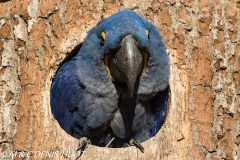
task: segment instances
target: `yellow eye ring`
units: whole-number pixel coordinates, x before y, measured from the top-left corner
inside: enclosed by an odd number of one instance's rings
[[[146,30],[146,34],[149,39],[149,32],[150,31]]]
[[[106,36],[105,32],[101,32],[101,45],[105,45],[104,44],[106,40]]]

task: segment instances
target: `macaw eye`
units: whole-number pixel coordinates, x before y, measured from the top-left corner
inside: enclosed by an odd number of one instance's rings
[[[146,30],[146,34],[149,40],[149,32],[150,31]]]
[[[100,44],[102,45],[100,46],[103,46],[106,40],[106,36],[105,32],[102,32],[101,35],[101,39],[99,40],[101,40]]]

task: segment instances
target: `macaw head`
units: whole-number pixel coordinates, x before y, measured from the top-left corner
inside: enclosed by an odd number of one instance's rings
[[[115,92],[113,83],[121,83],[126,84],[129,92],[128,92],[131,97],[135,94],[143,95],[147,94],[151,94],[155,95],[159,90],[165,89],[168,84],[169,70],[169,60],[167,55],[160,35],[156,28],[150,23],[133,11],[128,10],[124,10],[116,13],[111,16],[110,17],[99,22],[88,34],[79,53],[79,57],[86,61],[78,65],[85,69],[79,70],[80,79],[81,83],[86,86],[89,91],[101,95],[107,95]],[[135,86],[137,82],[138,87]]]

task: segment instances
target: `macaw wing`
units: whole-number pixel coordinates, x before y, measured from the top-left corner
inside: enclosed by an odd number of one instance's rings
[[[117,102],[115,102],[110,99],[100,97],[96,97],[96,96],[87,92],[85,87],[80,83],[79,76],[77,71],[78,69],[76,63],[78,57],[73,57],[72,59],[66,62],[61,66],[57,72],[55,77],[52,83],[51,90],[51,96],[50,100],[52,113],[54,117],[58,122],[62,129],[63,129],[69,134],[78,139],[84,136],[91,137],[92,144],[103,146],[108,142],[111,137],[108,133],[106,127],[113,111],[116,110],[116,106]]]
[[[152,112],[154,116],[154,121],[152,129],[150,133],[150,137],[151,137],[155,136],[160,129],[163,124],[165,117],[167,109],[168,93],[168,88],[163,91],[159,92],[151,101],[151,104]]]
[[[61,128],[65,130],[67,133],[72,135],[71,126],[70,124],[72,124],[74,119],[74,113],[77,109],[78,102],[81,101],[83,92],[83,87],[79,82],[78,78],[76,75],[76,66],[75,64],[76,58],[74,58],[69,61],[64,63],[57,72],[57,73],[52,83],[50,97],[51,109],[54,117],[58,122],[60,124]]]

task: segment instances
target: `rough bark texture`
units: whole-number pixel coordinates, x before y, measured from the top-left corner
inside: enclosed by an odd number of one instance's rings
[[[146,153],[142,153],[134,147],[119,149],[112,149],[89,146],[82,159],[190,159],[240,159],[240,41],[240,0],[147,0],[143,1],[135,0],[103,0],[16,0],[4,1],[0,0],[0,155],[5,152],[16,151],[20,154],[32,151],[76,151],[78,141],[65,133],[52,116],[49,103],[49,92],[52,79],[59,64],[75,46],[82,42],[87,33],[100,19],[104,18],[121,9],[130,9],[134,10],[157,26],[163,37],[171,59],[171,76],[170,80],[171,94],[167,119],[160,132],[153,138],[143,143]],[[22,159],[33,159],[33,152],[32,157],[26,156]],[[60,159],[66,158],[60,155]],[[43,159],[48,159],[45,155]]]

